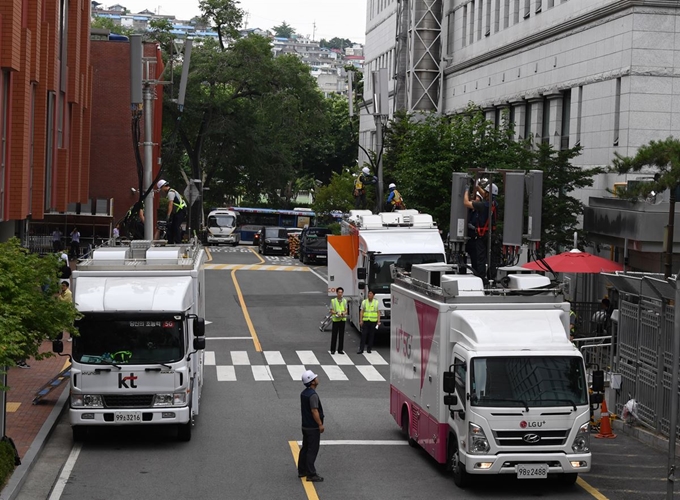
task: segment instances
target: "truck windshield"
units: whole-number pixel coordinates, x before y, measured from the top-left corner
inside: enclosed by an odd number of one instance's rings
[[[231,215],[211,215],[208,219],[208,226],[218,228],[231,228],[235,227],[236,218]]]
[[[114,319],[110,316],[102,317],[93,314],[85,316],[77,322],[80,335],[74,339],[73,356],[75,361],[90,364],[142,364],[165,363],[176,361],[183,357],[183,323],[173,315],[168,315],[130,319]]]
[[[397,267],[409,272],[414,264],[440,263],[445,261],[443,254],[405,254],[401,255],[375,254],[372,259],[368,281],[369,288],[376,293],[390,293],[390,286],[393,282],[390,270],[390,265],[395,264]]]
[[[470,399],[472,406],[489,407],[547,407],[584,405],[588,403],[586,383],[582,359],[574,356],[519,356],[517,357],[496,357],[474,358],[472,363]]]

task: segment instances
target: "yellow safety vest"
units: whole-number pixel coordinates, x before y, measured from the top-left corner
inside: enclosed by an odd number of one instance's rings
[[[173,189],[168,190],[171,191],[175,193],[175,196],[173,200],[173,204],[175,207],[175,211],[178,211],[183,209],[186,208],[187,204],[177,191]]]
[[[364,310],[363,317],[363,321],[377,322],[379,314],[378,311],[379,303],[375,298],[370,303],[368,299],[363,299],[361,308]]]
[[[343,298],[341,302],[336,298],[331,299],[331,307],[333,312],[337,314],[342,313],[347,311],[347,301]],[[332,322],[342,322],[346,321],[346,316],[339,316],[334,314],[332,317]]]

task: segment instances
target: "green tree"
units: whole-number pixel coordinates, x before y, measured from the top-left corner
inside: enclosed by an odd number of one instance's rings
[[[243,21],[244,11],[237,6],[241,3],[236,0],[199,0],[199,8],[202,13],[202,20],[207,24],[217,31],[220,48],[224,51],[227,40],[235,40],[239,35],[239,30]]]
[[[276,37],[285,38],[292,38],[296,34],[296,30],[290,25],[283,21],[281,25],[275,26],[272,29]]]
[[[39,353],[39,348],[42,342],[48,339],[54,339],[56,335],[64,330],[72,330],[77,313],[72,303],[59,301],[56,296],[59,290],[58,274],[60,265],[56,255],[41,257],[22,248],[17,238],[13,238],[8,241],[0,244],[0,366],[14,366],[16,362],[32,356],[38,359],[43,358],[50,354]]]
[[[625,157],[616,152],[611,169],[620,174],[649,170],[653,175],[653,179],[639,184],[635,187],[624,190],[619,196],[633,199],[642,196],[646,196],[653,191],[657,193],[669,190],[670,196],[668,224],[665,229],[664,243],[665,263],[665,275],[667,279],[672,273],[673,242],[675,205],[678,195],[677,190],[680,185],[680,140],[669,136],[666,140],[654,141],[640,147],[635,155],[631,157]]]
[[[354,178],[351,172],[347,168],[341,173],[333,172],[330,182],[328,184],[317,189],[315,200],[312,207],[316,213],[321,214],[337,210],[341,211],[345,213],[354,208],[354,199],[352,195],[354,183]]]
[[[174,52],[174,43],[175,37],[171,32],[173,28],[171,22],[164,18],[159,18],[157,19],[151,19],[148,26],[148,31],[144,35],[146,40],[157,42],[161,48],[166,64],[170,59]]]
[[[127,28],[115,23],[111,18],[95,15],[93,20],[91,22],[91,27],[94,28],[109,30],[110,34],[111,33],[127,36],[134,34],[134,30],[131,28]]]
[[[353,46],[353,42],[348,39],[335,37],[329,40],[323,39],[320,40],[320,46],[325,48],[334,49],[344,50],[346,48]]]

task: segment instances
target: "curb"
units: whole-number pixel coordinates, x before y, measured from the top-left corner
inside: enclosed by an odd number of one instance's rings
[[[27,477],[57,422],[66,405],[66,402],[70,393],[68,381],[50,414],[45,421],[19,466],[14,471],[0,494],[0,500],[12,500],[17,497]]]
[[[621,419],[612,420],[612,428],[618,432],[634,438],[646,445],[663,452],[668,452],[669,448],[669,440],[662,436],[654,433],[650,430],[640,427],[633,426],[625,424]],[[680,445],[676,445],[676,456],[680,457]]]

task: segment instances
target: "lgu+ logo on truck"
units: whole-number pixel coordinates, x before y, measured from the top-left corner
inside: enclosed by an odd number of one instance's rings
[[[130,373],[129,375],[124,377],[122,373],[118,373],[118,388],[138,388],[135,381],[139,378],[133,374],[135,373]],[[128,384],[129,381],[129,386]]]
[[[546,424],[546,421],[526,421],[522,420],[519,425],[522,429],[527,428],[539,428]]]

